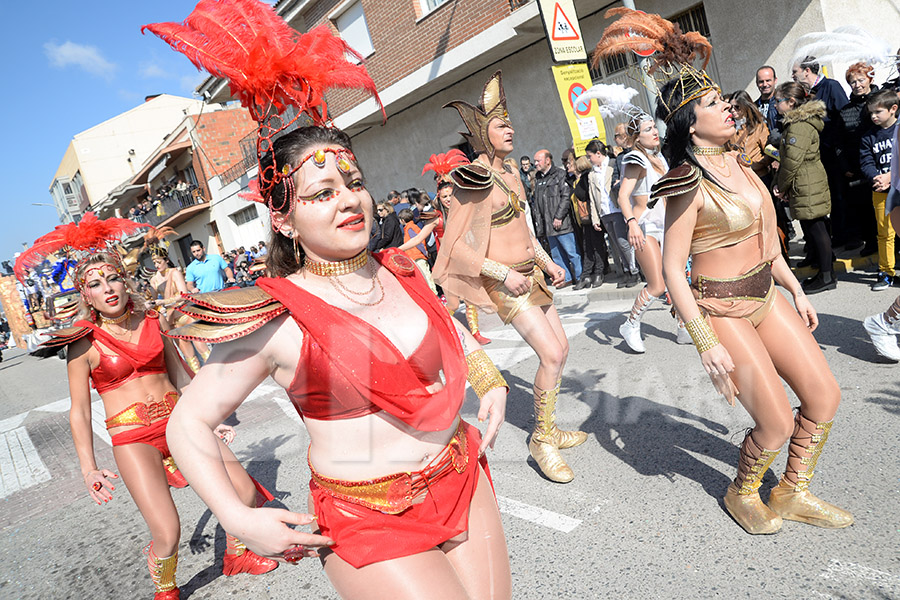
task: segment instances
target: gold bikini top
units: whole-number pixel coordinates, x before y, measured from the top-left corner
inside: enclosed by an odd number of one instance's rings
[[[710,181],[704,179],[699,183],[704,202],[698,214],[691,241],[691,254],[697,254],[736,244],[763,232],[762,209],[756,215],[749,205],[735,194],[726,191]]]

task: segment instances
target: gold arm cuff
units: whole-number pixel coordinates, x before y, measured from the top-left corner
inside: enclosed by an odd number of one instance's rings
[[[502,283],[504,283],[511,267],[490,259],[486,258],[482,265],[481,274]]]
[[[545,270],[548,263],[552,262],[551,258],[546,252],[542,246],[538,242],[535,246],[535,264],[543,271]]]
[[[685,327],[692,338],[693,342],[699,353],[702,353],[714,347],[720,343],[719,339],[707,321],[702,315],[685,323]]]
[[[468,372],[467,379],[478,397],[483,398],[486,393],[495,388],[502,387],[509,388],[507,383],[499,371],[484,350],[477,350],[465,356],[468,367]]]

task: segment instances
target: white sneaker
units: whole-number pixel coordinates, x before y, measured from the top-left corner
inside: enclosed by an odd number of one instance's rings
[[[693,340],[683,323],[679,322],[677,326],[676,339],[676,343],[680,345],[693,345]]]
[[[640,321],[633,321],[630,319],[626,318],[626,320],[619,328],[620,333],[631,350],[637,353],[645,353],[645,347],[640,334]]]
[[[879,354],[888,359],[896,362],[900,362],[900,347],[898,347],[897,337],[898,333],[897,329],[886,323],[882,313],[877,315],[866,317],[863,322],[863,326],[869,335],[876,350]]]

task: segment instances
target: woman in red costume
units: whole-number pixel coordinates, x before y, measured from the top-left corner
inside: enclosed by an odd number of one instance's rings
[[[103,248],[107,240],[93,235],[112,221],[123,222],[125,227],[141,225],[119,219],[98,222],[89,212],[79,225],[64,226],[36,241],[32,251],[19,258],[26,262],[42,254],[46,237],[56,237],[57,249],[68,248],[69,253],[84,253],[72,277],[80,296],[78,317],[73,327],[55,332],[53,346],[68,345],[68,374],[71,399],[70,426],[86,488],[92,500],[101,505],[112,500],[118,474],[97,465],[93,445],[90,386],[98,391],[107,417],[106,426],[111,438],[116,465],[151,533],[151,541],[144,550],[156,591],[155,600],[180,598],[175,579],[180,528],[178,513],[168,485],[185,486],[167,447],[165,436],[168,417],[179,398],[179,390],[190,381],[189,371],[171,341],[161,336],[159,313],[144,306],[143,298],[132,289],[117,252]],[[226,466],[230,484],[246,506],[257,506],[257,489],[270,501],[272,497],[249,476],[222,440],[233,440],[234,429],[220,424],[216,429],[216,451]],[[265,573],[277,567],[277,562],[253,554],[235,537],[228,533],[223,573],[230,576],[239,573]]]
[[[736,396],[756,424],[741,444],[737,476],[724,495],[725,507],[738,524],[751,534],[771,534],[780,530],[784,518],[830,529],[852,525],[852,514],[815,497],[808,488],[840,401],[840,390],[812,333],[818,323],[817,315],[780,252],[773,204],[764,184],[753,171],[748,157],[724,149],[735,132],[734,119],[716,84],[690,64],[699,55],[709,60],[709,41],[695,33],[682,36],[674,26],[657,15],[646,15],[625,9],[615,9],[624,16],[617,26],[630,28],[629,19],[648,20],[663,32],[657,40],[656,67],[671,78],[660,87],[656,115],[668,125],[663,151],[673,168],[654,187],[653,198],[667,198],[663,270],[670,295],[698,350],[703,367],[717,389],[732,405]],[[758,490],[768,468],[788,439],[789,453],[784,474],[769,496],[768,505],[761,501]],[[794,415],[782,382],[783,377],[801,401],[799,410]],[[693,255],[692,282],[684,278],[684,265],[689,254]],[[791,293],[794,307],[775,288],[776,283]]]
[[[326,573],[344,598],[440,599],[510,598],[511,582],[506,543],[482,452],[492,444],[504,416],[507,385],[469,334],[455,324],[411,260],[394,248],[370,256],[368,249],[372,202],[346,133],[319,125],[297,129],[268,144],[272,120],[260,98],[237,93],[261,126],[259,193],[269,208],[274,231],[267,264],[271,277],[260,278],[254,288],[198,296],[182,310],[207,322],[183,327],[174,336],[218,341],[208,361],[185,392],[185,400],[173,412],[167,438],[188,480],[228,530],[235,529],[258,554],[294,561],[320,551]],[[311,473],[309,514],[246,506],[235,493],[216,447],[215,422],[235,410],[253,389],[269,376],[284,388],[304,420],[311,439],[307,458]],[[342,68],[363,80],[364,69],[345,60],[346,45],[323,27],[298,37],[294,45],[276,48],[267,44],[286,25],[259,2],[220,1],[221,8],[235,5],[268,25],[263,41],[238,28],[230,30],[247,48],[265,44],[270,55],[283,51],[298,62],[296,72],[279,72],[278,91],[310,85],[309,65],[317,63],[302,48],[334,46],[332,76],[345,82]],[[481,400],[479,419],[491,419],[485,436],[459,418],[467,377]],[[317,123],[324,123],[325,108],[298,99],[321,95],[322,89],[301,96],[291,93],[288,99]],[[310,524],[314,518],[321,533],[312,535],[289,526]],[[332,84],[318,72],[320,85]]]

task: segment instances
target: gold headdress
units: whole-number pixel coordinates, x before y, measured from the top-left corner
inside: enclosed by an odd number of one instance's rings
[[[168,249],[169,243],[163,240],[164,238],[178,234],[173,228],[166,226],[165,227],[155,228],[147,232],[144,236],[144,244],[141,250],[149,253],[151,259],[159,258],[168,259]]]
[[[501,80],[501,71],[497,70],[485,84],[482,94],[480,106],[476,107],[464,101],[454,101],[447,104],[443,108],[451,107],[456,109],[468,129],[468,133],[460,132],[467,140],[477,153],[487,153],[489,160],[493,159],[496,152],[489,140],[488,131],[488,126],[491,120],[497,118],[511,126],[506,104],[506,99]]]
[[[704,70],[710,59],[712,47],[707,39],[697,32],[681,33],[680,26],[657,15],[620,7],[608,10],[604,17],[622,16],[607,27],[595,49],[593,57],[594,67],[604,58],[634,50],[642,55],[649,51],[655,51],[648,64],[636,78],[643,83],[645,72],[656,84],[656,94],[660,104],[664,109],[666,122],[679,109],[713,89],[720,90],[719,86],[708,76]],[[664,95],[660,91],[665,83],[673,79],[677,81]],[[695,68],[692,63],[699,58],[703,59],[701,69]]]

